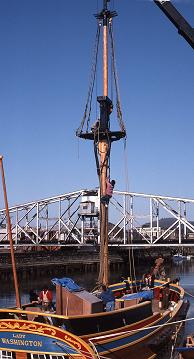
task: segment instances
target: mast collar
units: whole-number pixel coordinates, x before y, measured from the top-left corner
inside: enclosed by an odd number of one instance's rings
[[[112,18],[118,16],[117,12],[115,11],[110,11],[106,9],[103,9],[100,13],[96,14],[94,14],[95,17],[100,20],[107,21],[107,20]]]

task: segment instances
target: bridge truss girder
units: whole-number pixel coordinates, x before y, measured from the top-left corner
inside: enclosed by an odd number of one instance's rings
[[[109,222],[111,222],[109,230],[109,244],[113,246],[136,246],[149,247],[171,245],[175,246],[194,245],[194,225],[191,220],[194,216],[194,199],[164,196],[130,192],[115,191],[109,206]],[[74,246],[99,244],[99,217],[97,212],[84,215],[79,213],[80,207],[80,203],[91,194],[95,200],[99,209],[99,194],[98,190],[89,191],[87,190],[81,190],[41,200],[30,202],[9,208],[12,225],[12,235],[15,246]],[[0,247],[9,245],[8,241],[5,210],[3,208],[0,212]],[[161,218],[170,216],[171,222],[165,228],[161,228],[160,223]],[[193,243],[188,238],[188,236],[193,239]],[[89,220],[90,223],[89,228],[87,223]]]

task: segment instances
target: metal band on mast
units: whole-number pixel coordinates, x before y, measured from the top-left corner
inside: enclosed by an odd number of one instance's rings
[[[15,291],[16,299],[16,304],[17,308],[21,308],[21,304],[17,276],[16,268],[14,251],[12,235],[11,222],[9,213],[9,209],[7,195],[5,179],[3,164],[3,156],[0,156],[0,165],[2,180],[3,191],[4,197],[5,206],[7,223],[8,233],[8,240],[9,238],[11,256],[12,266],[13,275]]]

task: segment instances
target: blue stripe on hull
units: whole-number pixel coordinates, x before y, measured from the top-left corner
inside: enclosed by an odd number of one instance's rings
[[[124,346],[131,345],[137,341],[141,340],[142,341],[143,341],[145,337],[156,330],[155,328],[151,328],[149,329],[141,330],[133,334],[129,333],[129,336],[127,336],[117,339],[111,338],[109,342],[104,343],[100,344],[95,344],[97,350],[99,354],[103,353],[110,350],[116,350]],[[157,324],[160,325],[165,323],[169,320],[169,316],[167,315],[158,322]]]
[[[194,346],[192,347],[185,347],[175,348],[177,351],[182,352],[193,352],[194,354]]]

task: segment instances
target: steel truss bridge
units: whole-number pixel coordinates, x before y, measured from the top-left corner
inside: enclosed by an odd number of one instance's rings
[[[192,217],[194,220],[194,200],[192,199],[119,191],[114,191],[114,195],[111,199],[109,206],[109,245],[128,247],[133,246],[137,247],[176,246],[194,246],[194,222],[192,222]],[[19,205],[9,208],[12,226],[12,235],[15,247],[50,246],[84,246],[99,245],[99,239],[100,226],[99,217],[99,192],[96,188],[95,190],[82,190]],[[0,211],[0,247],[4,247],[9,246],[6,219],[5,208]],[[161,224],[165,222],[165,226]]]

